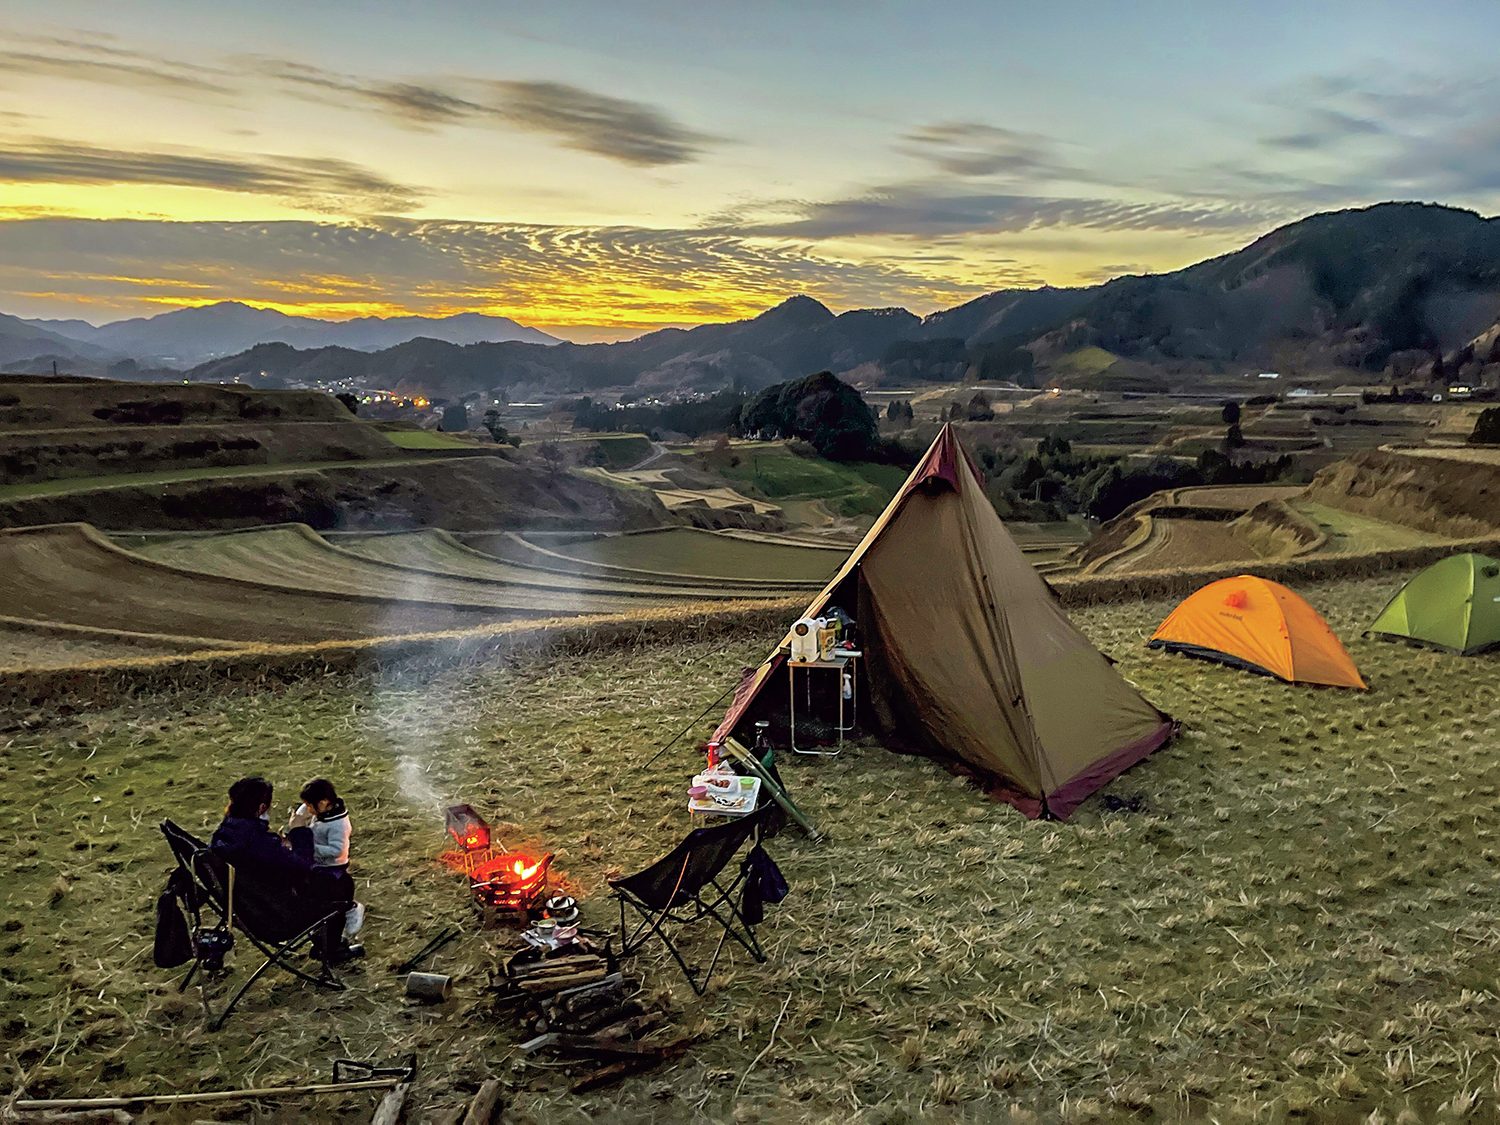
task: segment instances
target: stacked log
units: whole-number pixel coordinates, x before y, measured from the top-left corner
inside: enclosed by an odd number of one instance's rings
[[[507,961],[504,974],[494,985],[500,1008],[514,1010],[522,1023],[534,1035],[519,1048],[528,1055],[544,1051],[581,1063],[572,1090],[579,1093],[609,1085],[629,1075],[646,1071],[684,1053],[688,1041],[647,1041],[671,1022],[665,1005],[645,999],[640,979],[619,971],[608,952],[586,947],[541,954],[528,950]]]

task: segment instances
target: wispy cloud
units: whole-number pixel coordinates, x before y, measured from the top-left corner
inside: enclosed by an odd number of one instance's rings
[[[0,183],[95,184],[139,183],[191,187],[274,196],[302,203],[333,200],[366,211],[401,211],[415,206],[419,193],[412,188],[395,184],[364,168],[339,160],[267,155],[248,157],[216,155],[189,150],[125,151],[50,139],[34,139],[23,143],[0,144]]]
[[[32,77],[58,78],[140,88],[153,88],[192,96],[232,94],[238,88],[229,70],[122,47],[106,38],[79,39],[60,36],[15,37],[16,47],[0,49],[0,82],[11,83],[17,78]]]
[[[461,124],[516,129],[552,137],[564,146],[631,166],[648,167],[684,164],[698,159],[721,139],[685,124],[660,107],[566,83],[453,75],[419,78],[384,78],[343,73],[291,59],[252,55],[225,58],[211,62],[190,62],[101,40],[61,37],[30,37],[0,52],[0,85],[32,76],[151,90],[192,100],[207,94],[241,100],[264,95],[268,83],[290,96],[322,105],[370,110],[395,125],[424,130]]]
[[[1102,198],[1067,198],[993,192],[955,191],[943,184],[917,183],[884,187],[853,198],[803,204],[795,217],[744,225],[744,233],[790,238],[823,239],[880,236],[908,238],[936,238],[976,234],[1001,234],[1055,227],[1067,227],[1100,230],[1197,232],[1245,229],[1263,223],[1266,215],[1252,204],[1233,205],[1176,201],[1141,202]]]
[[[943,173],[965,177],[995,177],[1026,181],[1083,178],[1081,170],[1062,158],[1056,141],[1044,136],[977,122],[950,121],[925,125],[910,131],[903,138],[905,150],[927,161]]]
[[[654,166],[686,163],[699,157],[717,139],[678,123],[662,111],[641,102],[599,94],[565,83],[506,81],[492,83],[499,97],[499,111],[516,126],[558,138],[565,146],[636,166]]]

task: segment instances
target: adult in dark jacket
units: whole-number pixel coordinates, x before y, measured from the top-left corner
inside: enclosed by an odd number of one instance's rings
[[[238,879],[249,880],[264,893],[284,893],[295,901],[294,910],[311,921],[333,910],[335,915],[320,938],[320,951],[331,961],[342,961],[363,953],[360,947],[346,945],[342,939],[342,910],[331,899],[328,881],[317,876],[313,859],[313,831],[305,823],[290,827],[285,841],[269,828],[267,817],[274,795],[272,783],[262,777],[248,777],[236,781],[229,789],[229,803],[225,817],[212,836],[211,845],[234,868]]]

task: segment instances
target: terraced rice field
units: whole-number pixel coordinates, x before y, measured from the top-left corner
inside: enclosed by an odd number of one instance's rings
[[[1205,565],[1242,559],[1249,561],[1259,557],[1253,545],[1227,522],[1153,517],[1150,535],[1140,547],[1120,555],[1100,567],[1098,573],[1113,573]]]
[[[220,478],[264,477],[303,473],[325,469],[376,468],[432,464],[431,459],[426,457],[394,456],[389,458],[311,462],[268,465],[204,466],[139,473],[124,473],[101,476],[64,478],[0,486],[0,501],[25,499]]]
[[[341,536],[331,539],[344,551],[393,566],[417,570],[430,574],[474,579],[551,590],[647,595],[662,599],[748,598],[765,595],[759,587],[715,584],[711,586],[699,580],[688,580],[674,586],[665,581],[638,581],[549,570],[504,559],[470,547],[446,531],[431,529],[370,536]]]
[[[334,546],[303,525],[286,526],[168,540],[139,548],[146,557],[191,571],[284,588],[471,608],[491,608],[522,616],[622,612],[658,603],[663,599],[626,593],[516,585],[385,564]]]
[[[1102,606],[1073,616],[1147,696],[1186,723],[1181,737],[1091,798],[1068,823],[1029,822],[930,761],[857,740],[839,758],[781,763],[795,798],[831,837],[817,846],[788,831],[768,844],[792,889],[759,929],[766,965],[731,952],[706,999],[694,998],[658,947],[633,965],[676,997],[678,1026],[696,1041],[682,1061],[604,1092],[571,1096],[564,1077],[518,1051],[525,1034],[494,1014],[481,986],[500,949],[496,934],[476,932],[459,883],[439,866],[442,802],[461,798],[497,815],[509,842],[551,847],[590,924],[613,925],[604,876],[659,856],[689,828],[680,798],[696,759],[685,747],[645,770],[637,766],[762,653],[770,638],[602,654],[577,664],[495,665],[307,681],[275,692],[153,696],[7,733],[0,763],[7,1046],[17,1082],[35,1097],[296,1083],[325,1076],[329,1056],[421,1059],[409,1113],[420,1122],[490,1073],[508,1085],[508,1120],[791,1123],[1220,1121],[1449,1122],[1499,1120],[1500,832],[1490,812],[1500,790],[1500,655],[1467,659],[1360,637],[1402,576],[1300,587],[1344,639],[1373,687],[1369,693],[1298,687],[1144,648],[1170,601]],[[278,798],[313,774],[332,771],[356,816],[354,873],[371,913],[364,936],[371,954],[334,996],[276,977],[261,982],[222,1032],[203,1031],[196,997],[150,964],[151,911],[165,860],[155,821],[168,814],[196,832],[212,829],[229,780],[253,769],[277,780]],[[465,934],[433,963],[457,982],[450,1004],[416,1010],[384,967],[451,923]],[[373,1095],[260,1111],[368,1121]],[[703,933],[684,942],[692,957],[712,949]]]
[[[716,585],[727,581],[736,586],[749,586],[766,592],[816,589],[826,578],[823,555],[814,556],[808,571],[818,577],[796,578],[777,571],[765,576],[732,576],[728,579],[686,571],[681,559],[659,552],[655,561],[665,558],[674,569],[668,572],[601,561],[610,548],[596,546],[607,541],[600,539],[579,544],[527,539],[512,533],[466,534],[462,541],[478,550],[504,560],[560,573],[664,584],[677,587],[702,585],[707,577]],[[716,535],[722,542],[701,545],[727,570],[745,571],[742,539]],[[650,535],[715,535],[717,533],[670,529],[631,536],[635,540]],[[838,548],[841,554],[828,569],[829,574],[847,552],[847,548]],[[629,548],[652,554],[639,544]]]
[[[804,547],[725,536],[696,529],[679,528],[602,538],[551,547],[556,553],[579,562],[717,580],[737,580],[820,583],[830,577],[847,555],[847,549]]]
[[[0,531],[0,569],[7,581],[6,615],[16,618],[200,640],[205,647],[220,641],[298,642],[477,627],[508,618],[547,615],[536,611],[402,601],[379,597],[353,597],[330,592],[269,585],[172,567],[120,547],[86,525],[61,525],[45,528]]]
[[[1303,492],[1306,486],[1298,484],[1288,485],[1271,484],[1265,485],[1204,486],[1179,489],[1172,493],[1171,502],[1188,506],[1246,511],[1258,504],[1270,500],[1286,500]]]

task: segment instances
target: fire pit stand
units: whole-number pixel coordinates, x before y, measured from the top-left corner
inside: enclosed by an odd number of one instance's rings
[[[485,929],[505,924],[527,924],[533,914],[547,898],[549,868],[555,855],[548,853],[537,859],[517,851],[511,851],[495,841],[490,826],[471,804],[458,804],[445,809],[445,827],[457,846],[457,850],[447,853],[444,858],[447,864],[467,876],[472,900]]]

